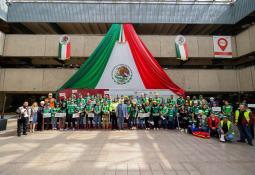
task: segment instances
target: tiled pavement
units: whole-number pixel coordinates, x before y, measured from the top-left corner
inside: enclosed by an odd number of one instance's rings
[[[50,131],[38,132],[21,137],[6,135],[0,135],[0,175],[13,175],[17,174],[24,175],[36,174],[57,175],[76,175],[80,174],[85,175],[99,175],[103,174],[112,175],[159,175],[186,174],[197,175],[201,174],[224,175],[255,175],[255,148],[242,143],[223,144],[214,139],[209,140],[197,138],[187,134],[176,131],[147,131],[143,130],[121,131],[95,131],[70,131],[66,132],[56,131]]]

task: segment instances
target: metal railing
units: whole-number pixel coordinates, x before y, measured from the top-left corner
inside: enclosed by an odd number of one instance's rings
[[[238,0],[6,0],[7,3],[20,3],[24,2],[45,3],[62,3],[60,2],[67,3],[65,2],[72,3],[100,3],[119,4],[128,4],[132,3],[133,4],[137,3],[142,4],[232,4]]]

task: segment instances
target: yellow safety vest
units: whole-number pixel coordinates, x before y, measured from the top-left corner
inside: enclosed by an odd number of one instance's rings
[[[227,126],[230,133],[231,131],[233,135],[234,134],[234,130],[233,132],[232,128],[230,132],[231,121],[227,121]],[[224,121],[222,119],[220,122],[221,129],[223,126]]]
[[[250,119],[249,115],[250,113],[250,111],[245,111],[244,114],[244,116],[247,122],[249,123]],[[235,113],[235,123],[239,122],[238,121],[239,115],[240,115],[240,111],[238,110],[236,110]]]

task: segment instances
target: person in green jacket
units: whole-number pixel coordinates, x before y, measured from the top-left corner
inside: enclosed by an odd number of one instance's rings
[[[154,100],[152,103],[151,110],[151,115],[153,119],[154,123],[153,128],[155,130],[159,130],[159,126],[160,112],[160,108],[157,102],[157,101]]]
[[[222,106],[222,111],[225,116],[228,117],[228,118],[231,122],[233,118],[232,117],[233,111],[233,107],[229,104],[227,100],[223,103],[225,103],[223,107]]]
[[[138,109],[136,103],[137,102],[133,102],[131,106],[129,120],[129,128],[132,129],[136,129],[137,123],[137,119]]]
[[[87,128],[93,128],[93,122],[92,122],[94,117],[93,116],[89,116],[90,114],[94,112],[94,108],[93,105],[90,100],[89,100],[85,106],[84,108],[85,110],[86,118],[86,122]]]
[[[45,103],[45,105],[43,109],[43,128],[44,130],[44,125],[46,125],[45,129],[48,130],[51,123],[51,113],[52,111],[49,105],[49,103]],[[50,113],[50,117],[49,115]]]
[[[161,104],[160,113],[161,119],[162,123],[161,121],[163,129],[167,129],[167,121],[168,107],[163,103]]]
[[[72,100],[68,103],[67,108],[67,117],[68,127],[65,129],[68,130],[71,128],[71,123],[73,120],[73,115],[75,112],[75,110],[77,106],[74,100]]]
[[[104,100],[104,103],[102,107],[102,119],[103,127],[104,129],[108,129],[109,127],[110,113],[109,105],[107,100]]]
[[[150,111],[151,113],[151,106],[149,102],[150,101],[146,101],[144,106],[144,110],[147,115],[147,117],[145,117],[145,124],[146,130],[149,130],[150,128],[150,126],[149,122],[151,114]]]
[[[168,107],[167,117],[167,121],[168,125],[167,123],[169,129],[174,129],[175,124],[174,120],[175,122],[176,111],[173,105],[173,104],[170,103]]]
[[[53,130],[57,130],[57,120],[58,120],[55,116],[57,112],[58,114],[61,110],[61,109],[58,102],[55,102],[55,106],[56,107],[52,108],[51,117],[52,128]]]
[[[94,110],[95,118],[94,116],[95,127],[97,128],[101,128],[101,121],[102,107],[100,104],[100,101],[97,101],[95,107],[94,105]]]

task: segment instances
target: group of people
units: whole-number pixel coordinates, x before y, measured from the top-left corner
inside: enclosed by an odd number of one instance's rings
[[[249,145],[253,145],[252,141],[254,138],[254,117],[251,111],[246,104],[240,104],[236,110],[225,100],[222,106],[212,97],[206,100],[201,94],[198,99],[196,96],[191,97],[180,97],[176,98],[172,95],[167,98],[163,98],[156,94],[152,97],[149,97],[145,94],[136,97],[132,96],[123,96],[112,98],[108,95],[100,95],[102,94],[91,95],[88,93],[84,98],[82,94],[72,94],[68,99],[65,95],[61,100],[56,100],[50,92],[47,98],[41,101],[39,105],[35,101],[30,107],[27,101],[22,106],[17,109],[18,119],[17,135],[21,136],[22,131],[25,136],[29,126],[30,132],[48,130],[48,129],[57,130],[93,129],[91,128],[119,130],[127,129],[150,129],[159,130],[160,128],[167,129],[178,129],[191,134],[196,131],[207,132],[212,136],[218,137],[222,142],[234,140],[234,124],[238,128],[240,135],[238,142],[245,142],[246,138]]]

